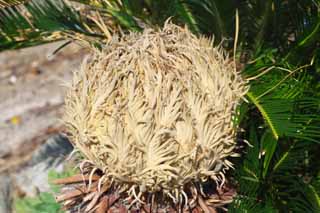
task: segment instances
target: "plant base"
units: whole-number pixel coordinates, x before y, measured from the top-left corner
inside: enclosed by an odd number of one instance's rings
[[[81,169],[81,174],[66,178],[56,180],[55,183],[63,186],[61,194],[56,197],[57,202],[62,203],[63,209],[71,212],[80,212],[89,213],[93,212],[100,213],[109,213],[142,212],[151,213],[155,212],[159,213],[172,212],[190,212],[194,213],[207,212],[224,212],[226,204],[231,203],[236,193],[234,189],[226,181],[223,186],[217,187],[213,181],[203,184],[192,183],[184,187],[184,194],[179,201],[166,195],[161,191],[156,193],[140,192],[134,192],[135,196],[129,195],[128,190],[125,190],[116,184],[104,179],[105,175],[101,170],[95,169],[90,165],[86,167]]]

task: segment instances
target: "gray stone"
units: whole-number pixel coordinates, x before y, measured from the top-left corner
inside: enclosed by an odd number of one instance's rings
[[[55,135],[47,140],[46,143],[39,147],[34,153],[31,159],[28,164],[24,168],[14,175],[15,182],[18,188],[22,191],[28,196],[36,196],[37,192],[48,191],[51,189],[48,183],[48,171],[53,170],[59,172],[63,170],[63,164],[66,158],[73,148],[66,137],[64,137],[61,135]]]
[[[70,82],[72,75],[72,71],[78,67],[84,55],[84,51],[77,45],[69,45],[57,54],[52,60],[48,60],[47,56],[53,53],[63,42],[48,44],[30,48],[23,49],[16,51],[10,51],[0,52],[0,110],[1,114],[0,119],[0,158],[5,158],[10,155],[15,154],[21,147],[28,146],[33,146],[34,138],[46,133],[50,129],[58,129],[61,125],[58,120],[62,116],[65,90],[65,87],[62,86],[63,82]],[[11,122],[18,118],[18,122]],[[11,78],[15,78],[13,82]]]

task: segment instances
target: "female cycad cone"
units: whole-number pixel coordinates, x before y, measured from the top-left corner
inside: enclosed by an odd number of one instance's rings
[[[225,180],[224,172],[233,165],[227,159],[234,154],[236,127],[233,121],[236,108],[247,90],[246,83],[235,69],[234,64],[226,55],[220,47],[213,47],[212,40],[197,37],[184,28],[168,23],[159,31],[148,29],[141,33],[133,33],[119,37],[115,37],[101,50],[96,50],[90,59],[85,60],[80,70],[75,72],[73,82],[66,98],[66,111],[64,119],[74,145],[82,153],[89,164],[82,169],[90,181],[90,185],[94,185],[92,177],[100,176],[96,184],[100,191],[100,201],[115,193],[124,200],[117,203],[130,208],[139,208],[145,205],[155,205],[159,208],[164,205],[182,208],[212,208],[228,201],[200,203],[199,199],[206,199],[217,194],[216,188],[221,189]],[[204,185],[209,183],[212,188],[210,194]],[[83,198],[82,202],[87,202],[87,212],[91,204]]]

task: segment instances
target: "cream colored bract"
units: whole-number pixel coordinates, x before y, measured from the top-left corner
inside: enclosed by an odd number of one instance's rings
[[[75,72],[73,82],[66,98],[66,111],[64,119],[75,145],[94,165],[105,173],[104,179],[111,179],[121,187],[132,190],[136,193],[163,191],[171,196],[173,190],[183,192],[183,186],[188,183],[193,182],[201,183],[210,178],[221,184],[224,179],[224,171],[233,165],[226,159],[234,154],[236,126],[232,122],[236,107],[247,90],[246,82],[242,79],[239,73],[235,71],[234,64],[220,47],[213,47],[212,40],[203,37],[198,38],[187,29],[168,23],[159,31],[148,29],[141,33],[133,33],[119,37],[115,37],[101,51],[96,50],[92,57],[84,61],[81,69]]]

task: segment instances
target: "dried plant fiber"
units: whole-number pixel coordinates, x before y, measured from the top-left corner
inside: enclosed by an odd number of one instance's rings
[[[162,30],[147,29],[140,33],[132,33],[121,36],[116,36],[101,50],[95,50],[93,55],[84,61],[81,68],[74,73],[74,78],[66,99],[66,111],[64,119],[76,148],[91,162],[98,168],[104,172],[104,180],[111,180],[124,190],[139,197],[143,192],[154,193],[161,191],[174,199],[179,197],[179,192],[183,193],[183,187],[189,183],[203,183],[209,179],[213,180],[218,184],[222,184],[224,180],[224,172],[232,166],[227,157],[235,155],[234,151],[237,126],[233,122],[236,108],[247,91],[246,82],[236,70],[232,61],[227,56],[220,46],[214,48],[212,39],[194,36],[188,29],[167,22]]]

